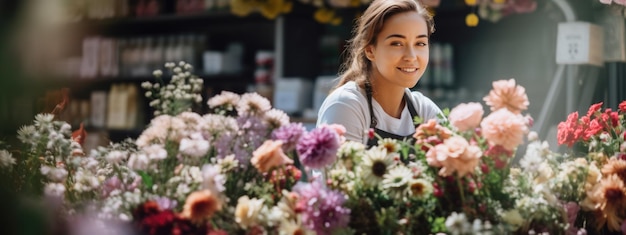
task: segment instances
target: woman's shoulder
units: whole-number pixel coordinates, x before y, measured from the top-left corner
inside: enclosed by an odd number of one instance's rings
[[[422,117],[429,119],[432,118],[437,118],[439,114],[443,113],[442,112],[438,105],[429,98],[422,93],[418,91],[413,91],[409,89],[407,89],[407,93],[409,93],[414,103],[416,108]]]
[[[361,88],[357,84],[356,82],[351,81],[340,86],[331,92],[327,97],[326,101],[333,101],[341,103],[352,103],[356,102],[361,103],[365,98]]]

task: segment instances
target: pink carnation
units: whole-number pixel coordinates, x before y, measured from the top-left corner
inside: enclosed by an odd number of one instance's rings
[[[474,102],[464,103],[460,104],[454,108],[452,110],[449,115],[449,119],[450,123],[454,126],[460,131],[464,131],[471,130],[479,125],[481,120],[484,113],[483,107],[480,103]]]
[[[493,82],[493,88],[488,95],[482,99],[491,107],[491,111],[495,111],[502,108],[506,108],[515,114],[519,114],[522,110],[526,110],[529,104],[528,98],[525,92],[525,88],[521,86],[517,85],[514,79],[507,80],[499,80]]]
[[[523,139],[528,130],[525,119],[521,115],[513,113],[507,109],[499,109],[486,117],[481,123],[482,133],[483,135],[491,145],[500,145],[506,149],[512,151],[523,142]]]
[[[459,136],[454,136],[447,139],[441,144],[439,144],[429,150],[426,154],[426,159],[429,165],[437,167],[442,167],[439,172],[439,175],[444,176],[448,176],[456,172],[458,176],[463,176],[469,173],[473,173],[482,155],[480,148],[474,145],[470,145],[467,140]]]

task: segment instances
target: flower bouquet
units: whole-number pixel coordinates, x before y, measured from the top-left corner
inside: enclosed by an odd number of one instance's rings
[[[533,119],[522,113],[529,104],[525,90],[512,79],[496,81],[489,95],[483,99],[491,112],[483,118],[485,111],[480,103],[465,103],[454,108],[438,120],[415,120],[421,123],[411,140],[378,139],[378,146],[369,148],[360,143],[345,141],[343,126],[325,124],[307,131],[301,123],[292,123],[284,112],[273,108],[267,99],[255,93],[237,94],[225,91],[207,100],[209,112],[205,114],[191,112],[189,104],[199,101],[197,85],[202,81],[192,75],[192,66],[184,63],[166,65],[173,77],[168,84],[143,83],[156,116],[138,138],[110,144],[85,153],[69,125],[48,114],[38,114],[33,124],[20,129],[18,136],[24,145],[21,151],[0,150],[1,173],[13,182],[7,186],[17,193],[27,193],[54,202],[55,220],[66,221],[55,227],[78,234],[85,231],[98,231],[104,234],[487,234],[586,234],[625,231],[626,191],[624,187],[624,112],[626,103],[621,103],[619,112],[599,111],[600,105],[594,105],[587,116],[580,119],[573,114],[559,128],[559,144],[585,147],[587,151],[562,154],[553,152],[529,130]],[[518,164],[512,159],[527,135],[530,142]],[[158,70],[154,76],[164,75]]]

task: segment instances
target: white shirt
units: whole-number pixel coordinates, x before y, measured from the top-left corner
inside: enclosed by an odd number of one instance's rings
[[[371,119],[368,104],[367,97],[364,90],[359,87],[355,82],[351,81],[334,90],[325,100],[318,111],[317,125],[326,124],[342,124],[346,129],[345,137],[348,140],[359,142],[366,144],[368,139],[367,133],[370,127]],[[376,128],[380,129],[387,132],[403,136],[409,135],[415,132],[413,120],[406,104],[399,119],[391,116],[386,113],[375,99],[372,99],[372,108],[378,122]],[[417,91],[412,91],[408,88],[404,91],[412,98],[411,102],[414,106],[417,113],[424,121],[431,119],[439,119],[438,115],[442,112],[432,100]]]

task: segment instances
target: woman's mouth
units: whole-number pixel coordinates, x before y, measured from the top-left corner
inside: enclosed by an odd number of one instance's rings
[[[398,67],[399,70],[406,73],[412,73],[417,71],[419,69],[414,67],[408,68],[402,68]]]

